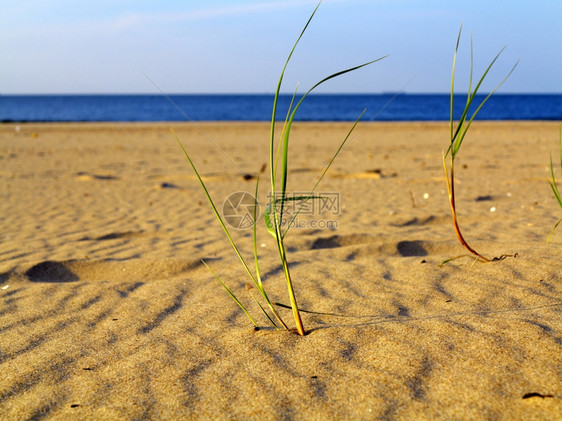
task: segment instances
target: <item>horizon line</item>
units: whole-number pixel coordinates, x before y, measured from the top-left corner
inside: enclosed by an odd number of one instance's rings
[[[41,93],[0,93],[0,97],[19,96],[161,96],[161,93],[153,92],[100,92],[96,93],[90,92],[67,92],[63,93],[49,92]],[[311,96],[336,95],[427,95],[445,95],[449,96],[451,92],[416,92],[394,91],[383,91],[381,92],[320,92],[308,94]],[[190,96],[234,96],[238,95],[243,96],[263,96],[261,95],[273,96],[275,92],[168,92],[167,95]],[[493,96],[502,95],[562,95],[562,91],[558,92],[553,91],[551,92],[496,92]],[[280,92],[281,95],[293,95],[293,92]],[[454,94],[455,96],[468,94],[468,92],[459,92]],[[490,92],[482,92],[477,95],[486,95]],[[297,96],[301,96],[305,93],[297,93]]]

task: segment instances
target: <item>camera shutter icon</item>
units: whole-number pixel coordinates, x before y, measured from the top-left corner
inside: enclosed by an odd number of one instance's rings
[[[254,218],[254,213],[258,218],[260,214],[260,209],[255,197],[251,194],[247,192],[236,192],[231,194],[230,194],[223,204],[223,216],[226,223],[236,229],[242,230],[252,228],[255,222]]]

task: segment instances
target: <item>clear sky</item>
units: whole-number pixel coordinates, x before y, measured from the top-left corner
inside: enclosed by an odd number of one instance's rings
[[[0,0],[0,93],[157,93],[156,87],[143,75],[148,75],[165,93],[269,93],[274,91],[285,57],[316,4],[317,0],[219,0],[199,1],[157,0]],[[302,91],[330,73],[388,54],[388,59],[329,83],[320,91],[348,93],[355,92],[373,93],[398,91],[405,87],[406,92],[448,92],[453,51],[460,23],[464,23],[458,67],[458,90],[465,90],[470,51],[470,32],[473,34],[475,71],[479,74],[503,46],[507,47],[490,76],[490,83],[483,90],[500,81],[519,58],[521,62],[500,92],[562,93],[562,0],[324,0],[288,68],[284,92],[291,92],[298,81]]]

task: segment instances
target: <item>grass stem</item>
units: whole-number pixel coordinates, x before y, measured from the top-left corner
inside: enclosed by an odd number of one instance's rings
[[[477,261],[488,262],[502,260],[510,255],[504,255],[491,259],[485,257],[468,244],[461,232],[458,222],[455,195],[454,176],[455,178],[454,165],[455,159],[463,142],[468,130],[476,116],[483,106],[488,100],[507,79],[518,64],[518,61],[504,79],[483,99],[469,118],[469,112],[477,93],[488,73],[503,51],[505,47],[495,56],[482,75],[473,89],[472,87],[473,77],[473,50],[472,35],[470,41],[470,72],[467,99],[463,110],[455,128],[453,111],[454,107],[454,93],[456,62],[462,31],[462,24],[457,39],[453,59],[451,82],[450,105],[450,142],[447,150],[443,155],[443,163],[449,200],[455,232],[459,241],[463,247],[476,257]],[[446,159],[450,156],[450,163],[448,167]],[[442,264],[449,262],[454,259],[447,259]]]

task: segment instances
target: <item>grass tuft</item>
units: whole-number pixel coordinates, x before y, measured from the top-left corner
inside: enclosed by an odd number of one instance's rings
[[[471,59],[468,91],[466,103],[462,113],[455,128],[453,110],[454,100],[454,88],[456,61],[462,30],[462,24],[458,34],[453,60],[451,83],[450,106],[450,142],[447,150],[443,155],[443,164],[446,177],[446,183],[455,232],[461,244],[475,257],[476,261],[487,262],[502,260],[513,255],[503,255],[491,259],[483,256],[468,244],[462,234],[458,223],[455,200],[454,171],[454,163],[468,130],[476,116],[483,106],[488,100],[508,78],[516,67],[518,62],[513,67],[507,75],[480,103],[469,118],[469,110],[472,106],[477,93],[488,73],[503,51],[505,47],[498,53],[488,66],[478,81],[473,90],[472,88],[473,74],[473,46],[471,37],[470,48],[470,55]],[[464,255],[447,259],[440,264],[442,265],[460,257],[464,257]],[[447,157],[451,158],[449,166],[447,164]]]
[[[279,96],[285,72],[292,56],[300,40],[304,34],[322,2],[319,2],[306,23],[288,55],[279,78],[273,102],[269,144],[269,160],[271,191],[271,202],[267,205],[264,217],[267,230],[275,238],[281,266],[286,281],[289,298],[297,332],[301,335],[305,335],[305,331],[297,301],[289,268],[287,253],[284,240],[289,228],[283,230],[283,216],[285,202],[299,200],[304,202],[322,197],[314,194],[316,188],[348,140],[364,112],[357,119],[331,158],[313,187],[309,195],[297,197],[291,197],[287,195],[290,133],[297,111],[309,94],[320,85],[334,78],[359,69],[383,59],[383,57],[332,74],[321,80],[313,86],[295,103],[297,95],[296,89],[286,114],[280,138],[277,143],[275,129]],[[288,330],[287,325],[276,311],[274,304],[269,298],[264,288],[260,274],[257,244],[257,201],[259,182],[259,173],[256,179],[253,235],[254,273],[247,264],[216,207],[205,185],[188,153],[175,133],[176,139],[194,172],[214,213],[237,256],[249,276],[251,283],[247,283],[247,289],[251,297],[263,312],[268,322],[278,329],[282,328]],[[243,311],[257,329],[258,325],[242,303],[220,277],[206,265],[228,294]],[[264,306],[252,292],[253,288],[257,289],[265,305]]]
[[[554,171],[554,167],[553,163],[552,154],[550,156],[550,166],[551,180],[548,181],[555,196],[561,208],[562,208],[562,197],[555,178]],[[560,163],[560,167],[562,171],[562,128],[561,126],[559,137],[559,145]],[[557,222],[554,226],[549,235],[547,239],[547,244],[549,243],[553,234],[556,229],[562,222],[562,218],[557,221]]]

